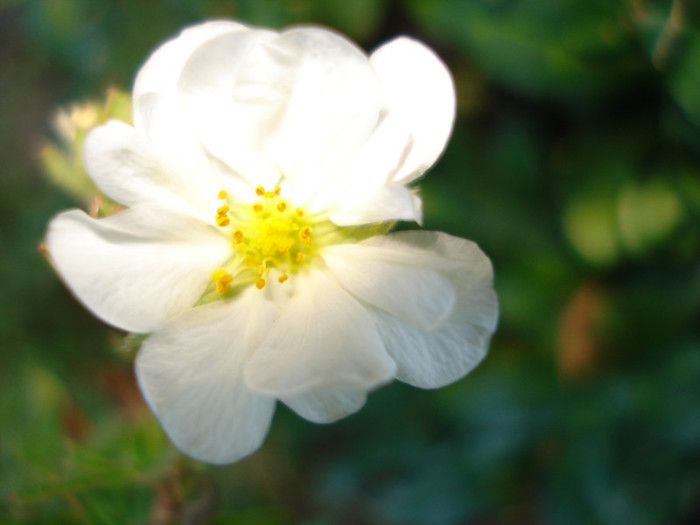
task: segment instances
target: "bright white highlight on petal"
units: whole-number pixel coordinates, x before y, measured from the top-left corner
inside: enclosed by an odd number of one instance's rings
[[[340,34],[320,27],[296,27],[280,31],[248,27],[237,22],[213,21],[188,28],[156,49],[138,72],[133,92],[134,126],[113,120],[90,131],[83,144],[86,169],[101,190],[127,209],[97,220],[76,209],[62,213],[51,220],[45,240],[50,259],[76,298],[105,322],[126,331],[148,334],[136,359],[136,374],[144,397],[174,444],[187,455],[213,463],[231,463],[253,452],[264,441],[277,399],[311,422],[329,423],[360,410],[371,390],[396,378],[422,388],[436,388],[461,378],[484,357],[499,314],[490,261],[473,242],[434,232],[386,233],[397,220],[422,223],[422,202],[417,189],[407,185],[428,170],[445,148],[455,115],[455,90],[448,69],[428,47],[404,36],[383,45],[369,56]]]
[[[396,119],[404,125],[412,137],[412,145],[409,153],[393,177],[396,182],[407,183],[419,177],[435,162],[442,152],[450,135],[455,115],[455,89],[450,73],[434,52],[418,41],[404,37],[400,37],[380,47],[371,55],[370,60],[381,81],[383,98],[388,116]]]

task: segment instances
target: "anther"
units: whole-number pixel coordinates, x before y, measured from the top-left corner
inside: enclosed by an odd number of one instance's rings
[[[297,208],[296,211],[296,213],[298,217],[302,217],[304,216],[304,212],[302,208]]]
[[[222,200],[227,198],[228,194],[225,190],[218,191],[217,198]]]
[[[256,195],[261,196],[265,195],[265,190],[263,186],[257,186],[255,190],[256,194]]]
[[[255,283],[255,284],[258,289],[262,289],[265,285],[266,283],[265,279],[261,278],[258,278]]]
[[[280,212],[284,212],[286,210],[287,206],[285,202],[279,202],[277,206],[277,210]]]
[[[288,280],[288,275],[285,273],[278,278],[278,282],[281,283],[283,283]]]
[[[263,210],[263,205],[260,203],[255,203],[253,206],[253,208],[254,212],[259,213]]]
[[[221,294],[225,293],[231,289],[231,283],[233,279],[232,275],[228,275],[216,282],[216,291]]]
[[[217,215],[216,218],[217,225],[223,227],[230,225],[230,219],[224,215]]]
[[[217,281],[222,277],[227,274],[226,268],[220,267],[216,269],[211,273],[210,277],[212,281]]]
[[[297,263],[301,263],[304,259],[305,258],[305,254],[302,252],[298,252],[296,256],[296,261]]]
[[[228,213],[229,211],[229,206],[225,204],[223,205],[217,209],[217,214],[224,215]]]
[[[244,237],[243,233],[240,231],[242,230],[236,229],[233,234],[233,238],[234,240],[237,244],[242,242]]]

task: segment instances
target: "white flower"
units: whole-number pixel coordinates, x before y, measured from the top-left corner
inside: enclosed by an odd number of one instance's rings
[[[215,463],[230,463],[258,449],[267,431],[277,398],[309,421],[330,422],[356,411],[364,404],[367,391],[395,378],[422,388],[440,387],[464,376],[484,357],[498,312],[490,262],[474,243],[441,233],[419,231],[387,233],[393,221],[421,221],[421,199],[407,185],[423,174],[441,154],[450,133],[455,111],[454,87],[447,69],[431,50],[410,38],[396,38],[368,56],[339,34],[317,27],[299,27],[277,32],[219,20],[191,27],[157,49],[139,71],[133,93],[134,127],[114,120],[91,131],[84,144],[86,169],[102,191],[128,209],[98,221],[77,210],[64,211],[51,221],[47,235],[48,252],[56,268],[76,297],[98,317],[121,330],[149,334],[136,359],[136,374],[145,398],[173,442],[189,456]]]

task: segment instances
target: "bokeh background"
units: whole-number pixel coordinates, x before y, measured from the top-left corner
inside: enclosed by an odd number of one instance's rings
[[[0,523],[25,523],[319,525],[691,524],[700,523],[700,6],[692,0],[293,0],[1,1],[0,10]],[[152,48],[184,26],[214,16],[279,27],[307,21],[336,27],[368,50],[398,34],[414,35],[435,48],[453,71],[459,96],[459,114],[452,140],[442,160],[422,182],[426,227],[474,239],[493,260],[501,306],[500,324],[485,362],[465,379],[438,391],[421,391],[396,383],[373,393],[363,411],[331,426],[312,425],[279,406],[268,440],[256,454],[232,466],[212,467],[183,457],[170,444],[142,402],[130,367],[137,344],[97,321],[72,298],[42,256],[40,245],[47,220],[60,209],[89,205],[85,187],[70,182],[80,166],[60,139],[110,112],[128,112],[128,103],[110,90],[110,107],[103,106],[108,89],[129,90],[136,70]],[[87,100],[97,103],[91,111],[65,113],[57,128],[56,109]]]

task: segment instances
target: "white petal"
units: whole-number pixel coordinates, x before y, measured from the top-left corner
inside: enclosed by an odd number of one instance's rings
[[[231,21],[216,20],[203,23],[184,29],[178,36],[165,42],[155,50],[140,69],[136,78],[133,91],[135,102],[143,94],[151,92],[170,93],[176,85],[184,64],[194,50],[205,42],[223,34],[249,30],[244,25]],[[138,109],[134,112],[138,115]]]
[[[138,381],[145,398],[174,444],[185,453],[197,459],[217,464],[230,463],[250,454],[259,447],[267,432],[274,409],[274,399],[253,393],[246,387],[242,377],[244,364],[264,332],[264,327],[273,322],[277,310],[255,289],[250,289],[231,303],[218,302],[194,309],[174,320],[165,328],[145,340],[136,360],[136,370]]]
[[[266,149],[293,182],[293,192],[291,198],[297,202],[304,202],[315,192],[328,185],[367,140],[378,123],[381,100],[379,81],[365,54],[347,39],[333,32],[319,28],[304,27],[287,30],[269,44],[282,53],[291,57],[292,65],[288,79],[290,83],[290,95],[282,117]]]
[[[455,302],[455,291],[448,279],[429,267],[415,266],[409,255],[399,250],[359,243],[333,246],[322,251],[324,260],[339,282],[352,294],[375,307],[385,311],[409,325],[428,332],[443,323],[452,313]]]
[[[315,423],[330,423],[347,416],[359,410],[364,405],[367,396],[366,390],[346,387],[340,387],[320,390],[294,396],[288,396],[279,398],[298,414],[306,419]]]
[[[189,57],[178,80],[178,103],[206,148],[254,186],[270,187],[277,183],[280,174],[276,167],[263,153],[263,142],[278,120],[289,96],[288,66],[284,56],[272,52],[263,44],[278,36],[270,30],[251,30],[228,33],[212,39],[197,48]]]
[[[437,159],[444,149],[451,131],[455,115],[455,93],[453,81],[447,68],[434,52],[419,42],[405,37],[401,37],[379,47],[370,57],[370,61],[380,79],[382,88],[384,107],[390,117],[402,122],[414,140],[410,152],[393,178],[396,182],[407,183],[422,175]],[[396,151],[397,158],[401,155],[401,151]]]
[[[230,251],[228,239],[213,228],[186,217],[174,215],[152,207],[129,209],[98,221],[75,209],[57,215],[49,224],[46,240],[49,254],[59,273],[76,297],[91,311],[106,322],[124,330],[135,332],[149,332],[159,327],[167,318],[191,307],[200,296],[209,279],[210,272],[226,259]]]
[[[216,209],[221,205],[216,196],[220,189],[224,189],[238,198],[253,198],[255,189],[235,173],[225,168],[222,163],[205,152],[180,112],[174,106],[171,99],[157,93],[147,93],[140,98],[142,113],[142,130],[147,137],[163,171],[168,173],[171,187],[185,200],[201,211],[201,218],[213,222]]]
[[[320,28],[293,28],[281,34],[258,30],[226,35],[212,40],[201,46],[189,58],[179,82],[180,101],[206,147],[251,182],[265,186],[278,182],[270,178],[283,175],[292,181],[292,200],[301,204],[338,172],[365,142],[377,123],[380,104],[379,82],[365,55],[347,40],[336,34]]]
[[[127,124],[117,121],[109,121],[105,125],[97,127],[90,131],[84,140],[83,151],[86,170],[100,189],[112,199],[127,206],[133,206],[143,203],[152,203],[184,213],[199,216],[201,212],[181,196],[186,192],[180,180],[161,165],[145,136]]]
[[[424,388],[436,388],[452,382],[462,377],[477,365],[486,354],[490,338],[496,328],[498,313],[498,304],[492,283],[493,273],[490,261],[473,242],[437,232],[412,231],[395,233],[369,239],[360,244],[386,251],[387,256],[403,259],[404,263],[417,268],[431,269],[447,278],[456,292],[456,301],[451,313],[444,322],[431,330],[425,330],[382,311],[376,311],[375,317],[376,325],[389,352],[398,365],[397,378],[412,385]]]
[[[322,268],[316,268],[307,275],[296,275],[297,288],[266,338],[248,362],[245,372],[246,381],[250,388],[265,393],[281,396],[292,396],[331,387],[366,389],[374,387],[393,377],[395,365],[386,352],[376,332],[370,315],[360,303],[346,292]]]
[[[420,209],[416,208],[415,198],[409,188],[397,183],[389,183],[378,187],[371,192],[365,193],[364,188],[358,188],[358,191],[350,191],[341,198],[336,200],[334,205],[336,209],[329,214],[329,220],[340,226],[346,226],[363,225],[381,222],[387,222],[399,220],[420,222]]]

